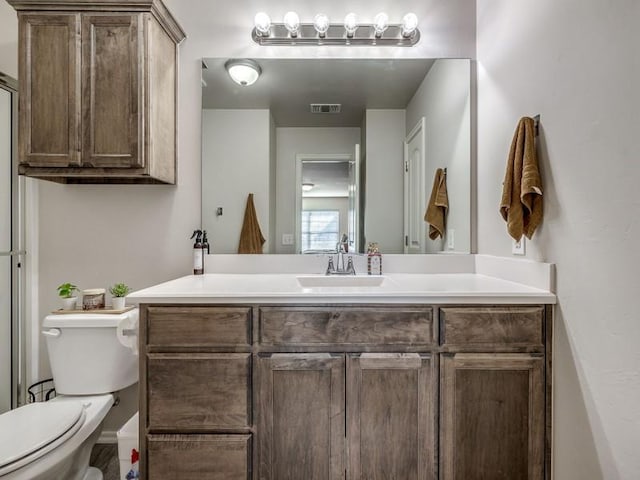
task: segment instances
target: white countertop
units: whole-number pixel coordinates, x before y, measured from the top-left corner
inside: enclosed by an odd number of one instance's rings
[[[295,274],[286,273],[272,274],[267,273],[237,274],[219,274],[190,275],[134,292],[127,297],[129,303],[345,303],[413,303],[436,304],[556,304],[556,296],[549,291],[494,277],[476,273],[454,273],[414,274],[396,273],[385,275],[383,285],[371,287],[355,286],[302,288],[299,284]]]

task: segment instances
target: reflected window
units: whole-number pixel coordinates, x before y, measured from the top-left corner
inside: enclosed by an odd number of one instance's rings
[[[307,253],[315,251],[330,251],[334,252],[339,241],[339,233],[340,215],[338,210],[302,210],[301,235],[301,249],[303,253]]]

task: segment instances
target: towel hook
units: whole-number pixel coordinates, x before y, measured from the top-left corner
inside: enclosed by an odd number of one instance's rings
[[[535,137],[538,137],[539,135],[540,118],[541,118],[540,114],[538,114],[533,117],[534,123],[534,133]]]

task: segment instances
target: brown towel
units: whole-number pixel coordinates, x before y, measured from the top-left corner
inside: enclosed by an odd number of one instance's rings
[[[446,183],[446,175],[442,169],[438,168],[435,173],[433,186],[427,209],[424,216],[424,220],[429,223],[429,238],[434,240],[438,237],[444,238],[445,228],[446,216],[449,205]]]
[[[542,221],[543,215],[542,183],[538,167],[535,144],[534,120],[529,117],[522,117],[519,122],[512,141],[506,168],[500,211],[501,215],[507,223],[507,230],[511,237],[519,241],[524,233],[530,240],[536,229]]]
[[[262,234],[258,221],[252,193],[248,195],[238,250],[238,254],[259,254],[263,253],[262,249],[265,239]]]

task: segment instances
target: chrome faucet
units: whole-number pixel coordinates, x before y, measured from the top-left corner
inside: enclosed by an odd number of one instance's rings
[[[347,236],[344,234],[341,241],[336,244],[337,259],[337,267],[334,265],[333,256],[329,256],[328,264],[326,271],[326,275],[355,275],[356,273],[353,264],[352,256],[348,256],[346,268],[345,266],[344,257],[347,252],[348,248]]]

